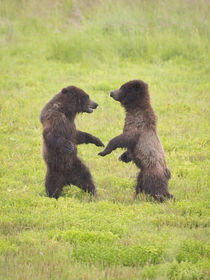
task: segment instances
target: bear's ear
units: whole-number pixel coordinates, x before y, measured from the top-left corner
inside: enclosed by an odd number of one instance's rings
[[[139,83],[135,83],[133,86],[133,89],[136,91],[140,90],[141,87]]]
[[[61,92],[64,94],[65,94],[69,91],[68,90],[67,88],[63,88]]]
[[[139,80],[133,84],[133,88],[135,91],[139,91],[143,92],[148,90],[148,85],[144,82],[140,80]]]

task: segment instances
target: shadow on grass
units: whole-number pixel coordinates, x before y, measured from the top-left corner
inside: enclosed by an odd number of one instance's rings
[[[75,199],[81,202],[87,202],[85,203],[93,202],[108,201],[112,203],[116,204],[120,203],[125,205],[129,205],[145,203],[160,204],[162,204],[149,195],[145,194],[146,193],[141,193],[136,197],[135,198],[134,188],[130,189],[125,188],[121,187],[117,188],[116,187],[111,190],[105,190],[99,191],[98,196],[97,198],[93,197],[93,195],[86,192],[73,185],[68,185],[70,186],[65,186],[62,192],[60,197],[64,198],[68,198]],[[39,194],[39,196],[43,197],[47,197],[44,187],[43,189]],[[167,204],[176,202],[174,198],[169,200],[165,200],[163,203]]]

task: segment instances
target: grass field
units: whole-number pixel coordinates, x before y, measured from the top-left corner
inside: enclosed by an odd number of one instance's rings
[[[208,19],[209,1],[179,0],[175,1],[165,0],[120,0],[116,1],[76,0],[46,0],[42,1],[0,0],[0,271],[0,279],[37,279],[57,279],[61,280],[96,279],[210,279],[209,216],[209,111],[209,45],[210,31]],[[79,155],[89,167],[100,197],[96,200],[76,187],[65,187],[61,197],[57,201],[46,197],[44,186],[45,168],[41,153],[42,142],[39,115],[42,108],[48,100],[64,86],[74,85],[82,88],[100,105],[94,113],[80,115],[77,119],[78,128],[98,136],[105,144],[122,131],[125,115],[123,109],[109,97],[109,92],[130,79],[141,79],[149,84],[152,104],[158,116],[158,132],[165,150],[167,162],[172,174],[168,187],[177,200],[159,204],[142,194],[134,201],[135,180],[138,170],[132,163],[124,164],[117,160],[122,150],[117,150],[103,159],[97,155],[102,149],[90,144],[79,146]]]

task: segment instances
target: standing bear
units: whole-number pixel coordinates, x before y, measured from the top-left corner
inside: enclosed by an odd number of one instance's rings
[[[84,190],[96,196],[96,189],[91,175],[89,170],[77,156],[77,149],[76,145],[79,144],[86,143],[84,144],[92,143],[98,146],[104,146],[100,139],[85,132],[76,130],[75,121],[76,114],[84,112],[88,113],[92,113],[94,109],[99,105],[91,100],[87,94],[82,90],[74,86],[69,86],[64,88],[47,103],[43,109],[40,116],[40,120],[43,126],[43,157],[47,167],[47,170],[45,182],[46,192],[49,197],[53,197],[57,199],[59,197],[62,190],[65,185],[73,184]]]
[[[126,113],[124,129],[122,134],[112,139],[103,152],[98,155],[105,156],[117,148],[127,148],[127,151],[122,154],[119,159],[124,162],[133,161],[141,170],[138,176],[136,190],[136,195],[141,192],[144,192],[150,195],[157,200],[162,202],[166,198],[171,198],[172,196],[168,190],[168,181],[170,178],[170,171],[167,167],[164,154],[164,151],[157,134],[156,123],[156,117],[150,102],[150,96],[148,90],[148,85],[144,82],[140,80],[133,80],[124,84],[117,90],[111,92],[110,95],[113,99],[120,102],[125,109]]]

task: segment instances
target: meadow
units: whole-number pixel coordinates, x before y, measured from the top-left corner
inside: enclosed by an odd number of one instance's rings
[[[119,0],[115,1],[89,0],[27,0],[0,0],[0,280],[22,279],[88,280],[97,279],[169,279],[173,280],[210,279],[209,214],[209,121],[210,61],[209,57],[210,33],[208,13],[210,3],[206,0],[148,0]],[[141,79],[149,84],[152,105],[158,117],[158,132],[165,151],[167,163],[172,173],[169,189],[176,199],[160,204],[142,193],[135,201],[134,197],[137,169],[134,164],[118,162],[118,158],[122,151],[118,149],[103,159],[98,154],[102,149],[91,144],[78,146],[78,153],[90,169],[97,188],[99,197],[95,199],[75,186],[67,186],[58,200],[47,198],[44,187],[45,167],[41,154],[42,130],[39,118],[40,111],[49,99],[67,85],[75,85],[86,91],[99,106],[92,114],[80,114],[76,122],[79,129],[100,137],[104,144],[122,131],[125,114],[123,108],[109,97],[109,92],[130,79]]]

